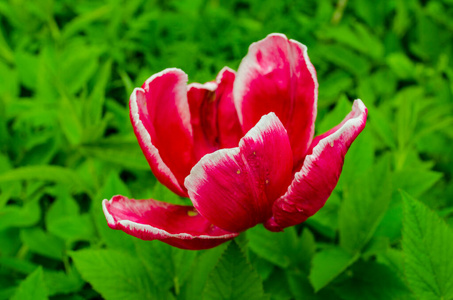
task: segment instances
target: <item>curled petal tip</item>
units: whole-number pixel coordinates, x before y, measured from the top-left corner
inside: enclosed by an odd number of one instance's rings
[[[338,181],[343,166],[344,158],[350,146],[365,126],[367,115],[367,109],[361,100],[357,99],[354,103],[351,111],[340,124],[327,132],[315,138],[309,150],[310,154],[306,156],[300,171],[296,172],[293,181],[284,195],[274,203],[273,210],[273,221],[267,229],[274,231],[277,226],[283,228],[301,223],[322,208],[335,187]]]
[[[191,206],[174,205],[150,199],[146,200],[137,200],[131,199],[121,196],[116,196],[109,200],[104,200],[102,204],[104,213],[108,224],[110,228],[121,230],[129,234],[144,240],[160,240],[171,245],[181,248],[195,250],[212,248],[237,236],[238,233],[225,231],[211,224]]]

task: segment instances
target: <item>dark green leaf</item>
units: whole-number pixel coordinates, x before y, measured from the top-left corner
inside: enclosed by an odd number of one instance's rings
[[[151,280],[150,279],[145,268],[139,259],[125,253],[113,250],[80,250],[82,251],[72,252],[71,256],[78,270],[81,274],[82,278],[89,282],[93,287],[97,291],[107,300],[116,299],[160,299]]]
[[[247,260],[240,247],[233,240],[229,245],[221,257],[217,265],[212,272],[207,281],[203,294],[203,299],[224,299],[251,300],[258,299],[260,300],[264,298],[264,293],[262,283],[258,275]]]
[[[405,272],[407,280],[411,288],[420,299],[449,299],[453,298],[453,253],[453,230],[435,213],[403,191],[401,191],[404,207],[403,237],[402,244],[405,256]]]

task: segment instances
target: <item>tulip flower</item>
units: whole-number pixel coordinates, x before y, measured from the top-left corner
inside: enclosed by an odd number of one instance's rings
[[[207,249],[232,239],[241,232],[261,223],[270,231],[280,231],[287,227],[301,223],[321,209],[337,184],[342,168],[345,155],[352,143],[365,126],[368,111],[361,100],[355,100],[351,111],[340,124],[327,132],[314,137],[314,126],[317,108],[318,84],[315,70],[309,59],[306,46],[281,34],[271,34],[264,39],[251,45],[237,72],[225,67],[213,82],[187,84],[188,78],[184,72],[176,68],[167,69],[150,77],[141,87],[134,90],[130,98],[130,118],[139,143],[156,178],[176,194],[190,198],[194,206],[175,205],[152,199],[136,200],[119,195],[103,202],[103,209],[109,226],[144,240],[159,240],[177,247],[187,249]]]

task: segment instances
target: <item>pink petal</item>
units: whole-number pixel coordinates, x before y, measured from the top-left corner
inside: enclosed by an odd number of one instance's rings
[[[342,168],[345,155],[351,144],[362,130],[365,126],[367,115],[367,109],[361,100],[355,100],[352,111],[338,126],[314,139],[308,155],[307,155],[300,171],[296,173],[293,181],[289,187],[285,195],[275,202],[273,208],[273,217],[268,220],[265,225],[268,230],[275,231],[279,231],[286,227],[298,224],[305,221],[309,217],[316,213],[323,206],[337,184]]]
[[[239,142],[239,147],[219,150],[203,157],[193,168],[190,174],[184,182],[192,201],[197,210],[212,223],[223,229],[234,232],[239,232],[265,221],[272,215],[272,205],[275,200],[284,193],[291,180],[292,160],[292,155],[288,137],[286,131],[278,118],[273,112],[263,117]]]
[[[318,84],[315,70],[309,59],[306,46],[296,41],[287,39],[285,35],[279,34],[273,34],[260,41],[252,44],[247,55],[240,64],[233,90],[235,104],[238,111],[239,119],[245,132],[254,126],[261,116],[270,112],[275,112],[282,122],[287,130],[291,145],[295,165],[303,159],[313,137],[314,133],[314,124],[316,116],[318,89]]]
[[[235,105],[233,99],[233,86],[236,75],[234,71],[226,67],[222,69],[217,77],[218,87],[216,91],[216,97],[218,100],[218,108],[217,121],[219,130],[218,135],[220,146],[220,148],[228,148],[237,147],[240,140],[244,136],[238,117]]]
[[[183,185],[184,179],[189,173],[191,168],[194,164],[192,130],[190,122],[190,114],[187,99],[187,76],[183,71],[176,69],[167,69],[152,76],[141,87],[134,90],[130,99],[130,115],[135,134],[153,172],[157,179],[177,194],[183,196],[188,196]]]
[[[216,151],[218,148],[218,143],[216,142],[217,134],[216,118],[217,110],[216,95],[217,83],[213,82],[208,82],[204,84],[193,83],[188,86],[187,96],[191,115],[191,123],[193,130],[193,140],[196,161],[198,160],[206,154]]]
[[[225,148],[236,147],[240,139],[243,135],[242,132],[232,98],[232,90],[235,77],[234,71],[225,67],[221,71],[217,77],[216,82],[208,82],[204,84],[193,83],[188,86],[188,98],[191,116],[191,123],[193,131],[195,158],[198,160],[206,154],[211,153],[221,148]]]
[[[121,230],[129,234],[144,240],[160,240],[166,243],[179,248],[195,250],[212,248],[237,236],[238,234],[225,231],[211,224],[192,207],[188,206],[175,205],[150,199],[146,200],[139,200],[129,199],[123,196],[115,196],[110,200],[105,199],[102,204],[104,213],[110,228]]]

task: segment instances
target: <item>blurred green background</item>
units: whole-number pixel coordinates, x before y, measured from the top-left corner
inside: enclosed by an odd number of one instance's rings
[[[160,242],[143,242],[108,228],[101,210],[101,200],[119,193],[134,198],[150,198],[177,203],[184,202],[156,182],[141,152],[130,124],[127,105],[130,93],[151,75],[169,67],[179,67],[188,74],[190,83],[213,80],[223,66],[237,68],[249,45],[273,32],[280,32],[307,45],[310,58],[317,71],[319,86],[317,133],[323,132],[335,125],[350,111],[353,98],[361,98],[369,109],[368,125],[348,153],[340,182],[323,210],[303,224],[277,234],[269,233],[258,226],[239,238],[245,261],[258,276],[253,281],[272,299],[413,299],[404,274],[401,234],[403,213],[400,189],[423,202],[451,225],[453,221],[453,97],[453,0],[304,1],[242,0],[129,1],[67,0],[0,0],[0,299],[99,299],[103,297],[109,299],[199,299],[199,293],[206,291],[206,299],[216,299],[209,287],[213,284],[208,277],[226,246],[207,251],[191,252],[172,248]]]

